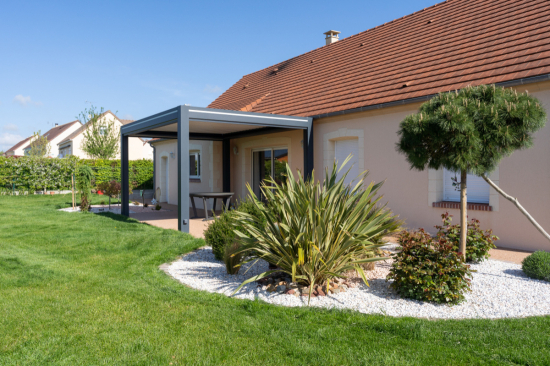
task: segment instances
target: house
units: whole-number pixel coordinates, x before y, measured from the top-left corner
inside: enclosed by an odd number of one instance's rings
[[[56,123],[54,127],[42,135],[42,136],[46,138],[50,146],[50,152],[48,157],[58,157],[59,153],[57,148],[57,144],[62,141],[72,133],[82,126],[79,120],[74,121],[60,125]],[[24,149],[24,155],[29,155],[31,147],[30,141]]]
[[[81,149],[81,145],[84,138],[84,133],[90,125],[89,123],[81,126],[70,134],[57,143],[59,157],[63,158],[70,155],[74,155],[80,158],[86,159],[90,157]],[[147,159],[152,160],[153,156],[153,149],[143,138],[130,138],[130,160],[136,160]],[[110,121],[114,122],[117,128],[132,122],[132,120],[120,119],[113,113],[109,110],[101,115],[98,120],[101,122],[106,121]],[[117,153],[115,159],[120,159],[120,153]]]
[[[182,231],[188,231],[189,192],[232,191],[234,200],[247,196],[247,182],[257,192],[262,179],[275,173],[275,162],[287,164],[310,175],[313,167],[315,179],[323,180],[324,169],[352,154],[353,167],[349,179],[368,169],[372,180],[385,182],[381,190],[388,205],[411,228],[423,227],[429,230],[440,223],[441,215],[448,210],[458,220],[458,195],[450,181],[454,173],[443,170],[412,171],[404,156],[396,152],[397,132],[401,121],[437,93],[456,90],[469,85],[494,84],[528,92],[550,107],[550,2],[542,0],[521,1],[517,0],[481,1],[449,0],[341,40],[337,31],[326,31],[325,46],[244,76],[206,108],[180,106],[137,121],[122,128],[123,162],[131,136],[156,137],[150,142],[155,149],[155,186],[162,189],[161,201],[179,205],[178,225]],[[491,178],[507,192],[515,196],[543,227],[550,229],[550,199],[546,187],[550,186],[550,124],[535,134],[535,146],[504,159]],[[500,238],[498,246],[529,250],[548,249],[548,243],[517,209],[478,178],[468,177],[469,217],[479,219],[483,228],[491,228]],[[127,196],[124,192],[122,213],[128,214]]]
[[[25,149],[29,146],[32,139],[32,136],[31,136],[19,142],[10,148],[5,151],[3,155],[7,157],[10,156],[24,156],[25,154]]]

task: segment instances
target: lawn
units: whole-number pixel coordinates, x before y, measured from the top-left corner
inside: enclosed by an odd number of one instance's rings
[[[509,320],[487,320],[435,321],[303,308],[285,308],[254,301],[238,300],[187,288],[159,270],[158,266],[203,245],[204,241],[172,230],[164,230],[113,214],[58,213],[57,208],[70,206],[70,195],[64,196],[0,197],[0,365],[196,365],[294,365],[319,364],[342,365],[434,365],[439,364],[550,365],[550,316]],[[94,197],[94,204],[104,198]]]

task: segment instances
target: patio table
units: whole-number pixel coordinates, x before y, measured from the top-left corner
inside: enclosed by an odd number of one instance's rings
[[[214,202],[212,211],[214,215],[215,213],[216,204],[218,198],[222,199],[222,203],[225,203],[225,210],[227,211],[229,204],[230,199],[235,194],[232,192],[197,192],[193,193],[190,193],[190,197],[194,213],[194,218],[198,217],[194,199],[197,198],[202,198],[204,207],[205,217],[206,221],[209,221],[208,214],[207,203],[207,199],[213,198]]]

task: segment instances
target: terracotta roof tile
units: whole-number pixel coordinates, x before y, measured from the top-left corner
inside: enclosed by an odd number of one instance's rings
[[[245,76],[208,106],[214,108],[309,116],[417,97],[453,90],[471,84],[481,84],[504,81],[547,73],[550,65],[550,2],[545,0],[450,0],[384,24]]]

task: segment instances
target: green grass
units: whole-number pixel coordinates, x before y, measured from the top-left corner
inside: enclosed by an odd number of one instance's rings
[[[208,365],[223,364],[294,365],[322,364],[339,365],[460,365],[550,365],[550,316],[508,320],[431,321],[418,319],[363,315],[349,311],[331,311],[312,308],[283,308],[255,301],[238,300],[187,288],[158,270],[158,266],[203,245],[203,241],[171,230],[163,230],[112,214],[58,213],[57,208],[70,206],[70,196],[52,196],[14,197],[0,196],[0,365],[180,365],[187,364]],[[97,204],[101,198],[94,197]]]

